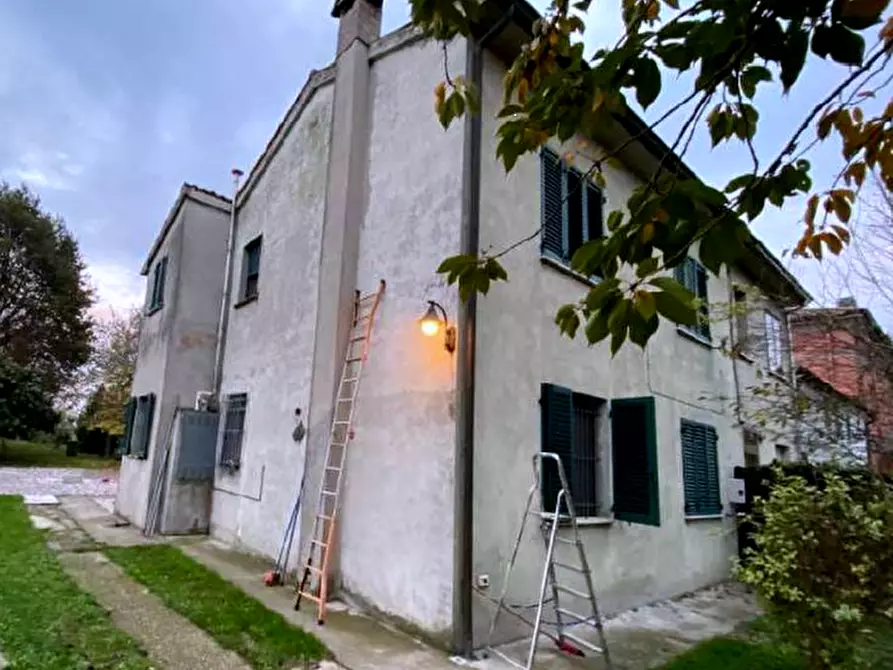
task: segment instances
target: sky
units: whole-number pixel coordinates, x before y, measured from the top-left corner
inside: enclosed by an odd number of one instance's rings
[[[248,172],[312,69],[326,66],[333,58],[337,24],[330,16],[331,0],[170,0],[151,1],[85,0],[76,3],[53,0],[3,0],[0,4],[0,178],[13,184],[25,183],[39,195],[46,209],[61,216],[79,240],[101,308],[121,310],[143,303],[144,281],[138,274],[143,260],[183,181],[229,194],[233,166]],[[807,68],[794,92],[784,100],[768,88],[757,95],[762,104],[758,148],[773,155],[799,118],[790,112],[808,109],[838,71],[821,63]],[[709,184],[722,185],[750,163],[744,147],[727,145],[711,151],[705,128],[685,159]],[[799,235],[802,204],[764,213],[753,229],[777,255],[792,245]],[[587,47],[612,43],[620,28],[617,0],[596,0],[587,36]],[[817,297],[829,299],[819,266],[801,261],[790,267]],[[384,0],[383,32],[394,30],[409,20],[408,0]],[[838,149],[824,145],[813,160],[817,185],[831,177]],[[687,84],[665,76],[665,93],[645,116],[654,119]],[[665,140],[672,140],[673,119],[658,130]],[[890,330],[893,318],[881,309],[878,320]],[[870,294],[856,296],[872,307]],[[548,0],[533,1],[542,10]]]

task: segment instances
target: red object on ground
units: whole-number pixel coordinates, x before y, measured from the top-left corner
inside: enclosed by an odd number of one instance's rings
[[[280,585],[282,583],[281,579],[281,575],[278,571],[270,570],[265,573],[263,578],[265,586],[271,587]]]
[[[585,655],[583,651],[574,645],[570,643],[565,640],[558,640],[556,643],[559,649],[563,652],[572,656],[585,657]]]

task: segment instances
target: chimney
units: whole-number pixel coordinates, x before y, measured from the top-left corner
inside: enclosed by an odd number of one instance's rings
[[[367,47],[380,37],[382,14],[382,0],[336,0],[332,13],[333,17],[339,19],[339,27],[337,49],[337,55],[342,54],[356,40],[362,41]]]
[[[837,300],[837,308],[857,308],[857,303],[855,298],[851,296],[841,298]]]

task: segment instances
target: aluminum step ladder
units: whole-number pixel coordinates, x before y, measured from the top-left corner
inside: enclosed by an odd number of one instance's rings
[[[299,609],[303,598],[317,604],[317,620],[320,625],[325,621],[328,592],[329,562],[337,535],[336,530],[339,505],[347,447],[353,436],[354,411],[364,366],[367,359],[375,315],[385,289],[385,281],[382,279],[376,292],[361,296],[357,291],[353,321],[346,350],[344,364],[334,405],[330,436],[327,445],[317,504],[317,510],[303,568],[303,574],[296,587],[295,609]]]
[[[613,670],[599,611],[589,564],[580,538],[573,501],[563,465],[559,456],[554,452],[537,453],[533,459],[534,482],[530,489],[522,521],[505,574],[502,592],[490,624],[487,646],[488,651],[517,668],[528,670],[533,668],[540,634],[553,640],[561,651],[576,656],[585,656],[584,650],[603,656],[606,670]],[[532,622],[506,602],[512,575],[527,525],[532,517],[538,522],[545,548],[545,556],[535,618]],[[533,631],[525,661],[516,660],[492,645],[493,634],[503,612],[507,612],[531,626]],[[556,498],[554,510],[545,510],[542,492],[542,483],[546,463],[555,468],[560,485]],[[545,605],[551,602],[554,620],[548,623],[555,629],[554,634],[543,629]],[[570,631],[582,627],[596,631],[597,645]],[[569,545],[572,559],[555,559],[556,547],[560,544]],[[570,574],[583,579],[585,591],[567,585]],[[583,604],[584,612],[579,612],[563,605],[567,599]],[[560,529],[570,533],[570,538],[560,534]],[[551,597],[547,602],[547,589],[551,591]]]

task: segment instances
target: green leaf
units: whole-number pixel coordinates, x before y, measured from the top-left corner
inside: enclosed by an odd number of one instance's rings
[[[811,44],[811,51],[824,60],[830,52],[832,47],[833,33],[831,27],[825,24],[822,24],[817,26],[813,32]]]
[[[609,232],[613,232],[617,230],[622,224],[624,216],[623,211],[619,210],[615,210],[610,212],[607,218],[606,225]]]
[[[713,147],[717,146],[720,142],[728,136],[727,127],[727,121],[728,113],[721,111],[709,116],[707,120],[710,132]]]
[[[508,277],[507,273],[502,265],[494,258],[488,258],[484,267],[485,274],[492,280],[496,280],[507,281]]]
[[[580,324],[580,319],[575,306],[570,304],[561,307],[556,314],[555,322],[559,327],[561,333],[568,335],[569,339],[573,339]]]
[[[772,76],[769,70],[763,66],[755,65],[746,69],[741,76],[741,89],[745,96],[749,98],[753,98],[756,91],[757,84],[763,81],[772,81]]]
[[[595,239],[585,243],[577,249],[571,260],[571,268],[586,275],[592,274],[591,267],[593,264],[598,265],[603,252],[603,244],[601,239]]]
[[[629,340],[643,349],[644,349],[649,339],[657,329],[659,324],[659,320],[655,313],[648,318],[644,318],[639,312],[634,312],[630,314],[629,325]]]
[[[656,314],[656,304],[653,293],[646,291],[639,291],[636,295],[635,306],[637,312],[641,315],[643,319],[648,320]]]
[[[861,64],[864,58],[865,42],[861,36],[841,24],[835,24],[831,29],[831,38],[829,54],[834,61],[846,65],[856,66]]]
[[[503,118],[515,115],[524,113],[525,109],[521,105],[513,104],[510,104],[503,106],[498,115],[498,118]]]
[[[592,313],[588,320],[584,331],[587,340],[590,344],[594,344],[604,339],[609,333],[606,316],[602,312]]]
[[[659,276],[651,279],[648,283],[675,297],[680,301],[689,304],[693,301],[694,295],[689,291],[685,287],[672,277],[668,276]]]
[[[658,257],[649,257],[638,264],[636,271],[636,276],[641,279],[656,272],[659,265]]]
[[[654,49],[657,54],[668,68],[684,71],[688,69],[693,61],[693,57],[688,48],[680,44],[671,44],[669,45],[660,45]]]
[[[747,173],[734,178],[728,184],[725,189],[725,193],[732,193],[740,189],[748,187],[757,178],[751,173]]]
[[[675,323],[682,325],[695,325],[697,322],[697,312],[690,302],[681,301],[678,296],[665,291],[653,293],[657,311],[662,315]]]
[[[781,70],[781,81],[785,91],[789,90],[797,80],[805,63],[809,44],[809,33],[798,24],[791,22],[786,33],[785,48],[780,60]]]
[[[612,277],[601,280],[594,288],[590,289],[585,299],[585,304],[588,309],[594,312],[598,310],[605,305],[609,296],[613,293],[618,292],[620,281],[617,277]]]
[[[633,84],[636,89],[637,102],[646,110],[657,98],[661,90],[661,76],[659,68],[655,61],[649,58],[642,58],[637,61],[634,69]]]
[[[612,331],[611,345],[610,347],[612,356],[615,356],[616,354],[622,346],[626,338],[628,324],[624,323],[621,329],[616,331]]]

